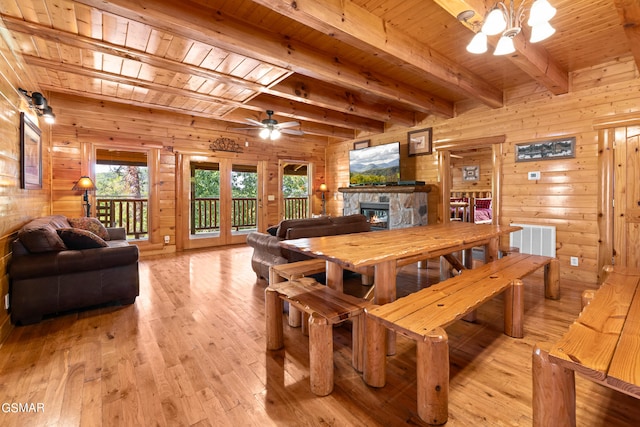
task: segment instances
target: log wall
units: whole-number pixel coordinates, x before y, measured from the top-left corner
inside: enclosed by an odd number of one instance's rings
[[[51,170],[49,166],[50,146],[50,126],[40,119],[30,110],[26,101],[18,92],[18,88],[22,88],[30,92],[39,90],[33,78],[27,73],[28,68],[20,58],[15,56],[7,45],[4,39],[0,36],[0,112],[0,184],[0,343],[4,340],[12,328],[8,312],[5,308],[4,300],[9,291],[9,279],[7,270],[11,255],[11,242],[16,238],[19,228],[30,220],[50,213],[50,194]],[[26,112],[33,122],[37,124],[42,132],[42,189],[21,189],[20,120],[20,112]]]
[[[557,255],[561,262],[561,275],[565,277],[592,283],[597,282],[598,224],[598,133],[593,127],[595,120],[608,116],[639,111],[640,85],[639,73],[632,58],[628,57],[570,74],[571,88],[567,95],[551,96],[533,84],[505,91],[505,106],[497,109],[468,104],[456,105],[458,116],[449,120],[431,119],[421,125],[433,127],[434,146],[498,135],[506,135],[506,142],[502,144],[502,188],[500,224],[525,223],[557,226]],[[515,162],[515,144],[543,141],[567,136],[576,136],[576,158],[526,162]],[[353,141],[330,144],[327,154],[327,171],[330,186],[344,186],[348,181],[348,150],[352,148]],[[437,173],[437,154],[408,158],[407,166],[415,172],[415,178],[437,186],[442,182]],[[398,140],[406,146],[406,132],[413,129],[394,129],[384,134],[367,136],[372,145]],[[530,171],[541,171],[541,180],[529,181],[526,174]],[[341,212],[340,200],[335,200],[329,205],[333,214]],[[570,267],[570,256],[579,256],[579,267]],[[436,210],[436,206],[429,206],[430,217]]]

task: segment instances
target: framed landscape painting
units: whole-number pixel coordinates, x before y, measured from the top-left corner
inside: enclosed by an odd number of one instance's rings
[[[30,120],[29,118],[23,111],[20,116],[20,137],[21,159],[21,188],[26,189],[42,189],[42,147],[41,132],[37,125]]]

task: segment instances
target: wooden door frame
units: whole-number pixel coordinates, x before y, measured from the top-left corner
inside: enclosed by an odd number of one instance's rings
[[[503,145],[506,141],[506,135],[498,135],[494,136],[462,140],[449,140],[445,143],[435,143],[434,148],[438,153],[438,176],[440,184],[440,208],[438,212],[438,223],[442,223],[448,218],[450,209],[450,194],[452,185],[450,175],[451,160],[450,152],[460,150],[491,147],[492,151],[492,210],[498,214],[493,215],[492,223],[497,224],[497,218],[500,218],[501,210],[501,199],[502,173],[503,165],[502,161]]]
[[[614,152],[617,129],[640,125],[640,113],[637,112],[606,117],[593,122],[593,128],[598,131],[598,169],[599,175],[598,180],[599,184],[598,195],[598,219],[599,245],[598,249],[597,270],[598,283],[602,283],[602,268],[613,261],[614,252],[614,210],[613,201],[614,191],[615,157]]]

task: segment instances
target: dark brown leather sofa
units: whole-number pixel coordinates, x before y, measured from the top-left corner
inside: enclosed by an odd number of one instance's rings
[[[365,216],[360,214],[338,217],[324,217],[281,221],[279,225],[271,229],[273,234],[258,232],[252,232],[247,237],[247,244],[254,248],[251,262],[252,267],[258,278],[268,280],[270,266],[309,259],[310,257],[300,253],[281,248],[279,242],[285,240],[362,232],[367,232],[371,230],[370,224]],[[371,280],[367,278],[363,278],[363,282]]]
[[[12,322],[16,324],[28,324],[40,321],[43,316],[110,303],[132,304],[139,294],[138,247],[127,242],[124,228],[102,228],[102,238],[86,229],[82,230],[72,226],[66,216],[54,215],[36,219],[25,225],[18,234],[18,238],[12,244],[13,252],[9,267],[10,285],[10,309]]]

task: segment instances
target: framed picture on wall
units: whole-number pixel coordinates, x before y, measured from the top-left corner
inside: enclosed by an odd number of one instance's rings
[[[576,137],[566,137],[568,138],[554,139],[553,140],[524,144],[516,144],[516,162],[529,161],[546,160],[568,158],[575,158],[575,149]]]
[[[428,154],[432,154],[432,128],[426,128],[424,129],[408,132],[408,146],[409,156]]]
[[[26,189],[42,189],[42,147],[41,132],[35,123],[33,123],[25,113],[21,111],[20,120],[20,137],[21,159],[21,188]]]
[[[363,141],[359,141],[354,143],[354,150],[356,150],[369,147],[370,143],[370,140],[365,140]]]
[[[463,181],[478,181],[479,179],[479,166],[463,166],[462,169],[462,173]]]

